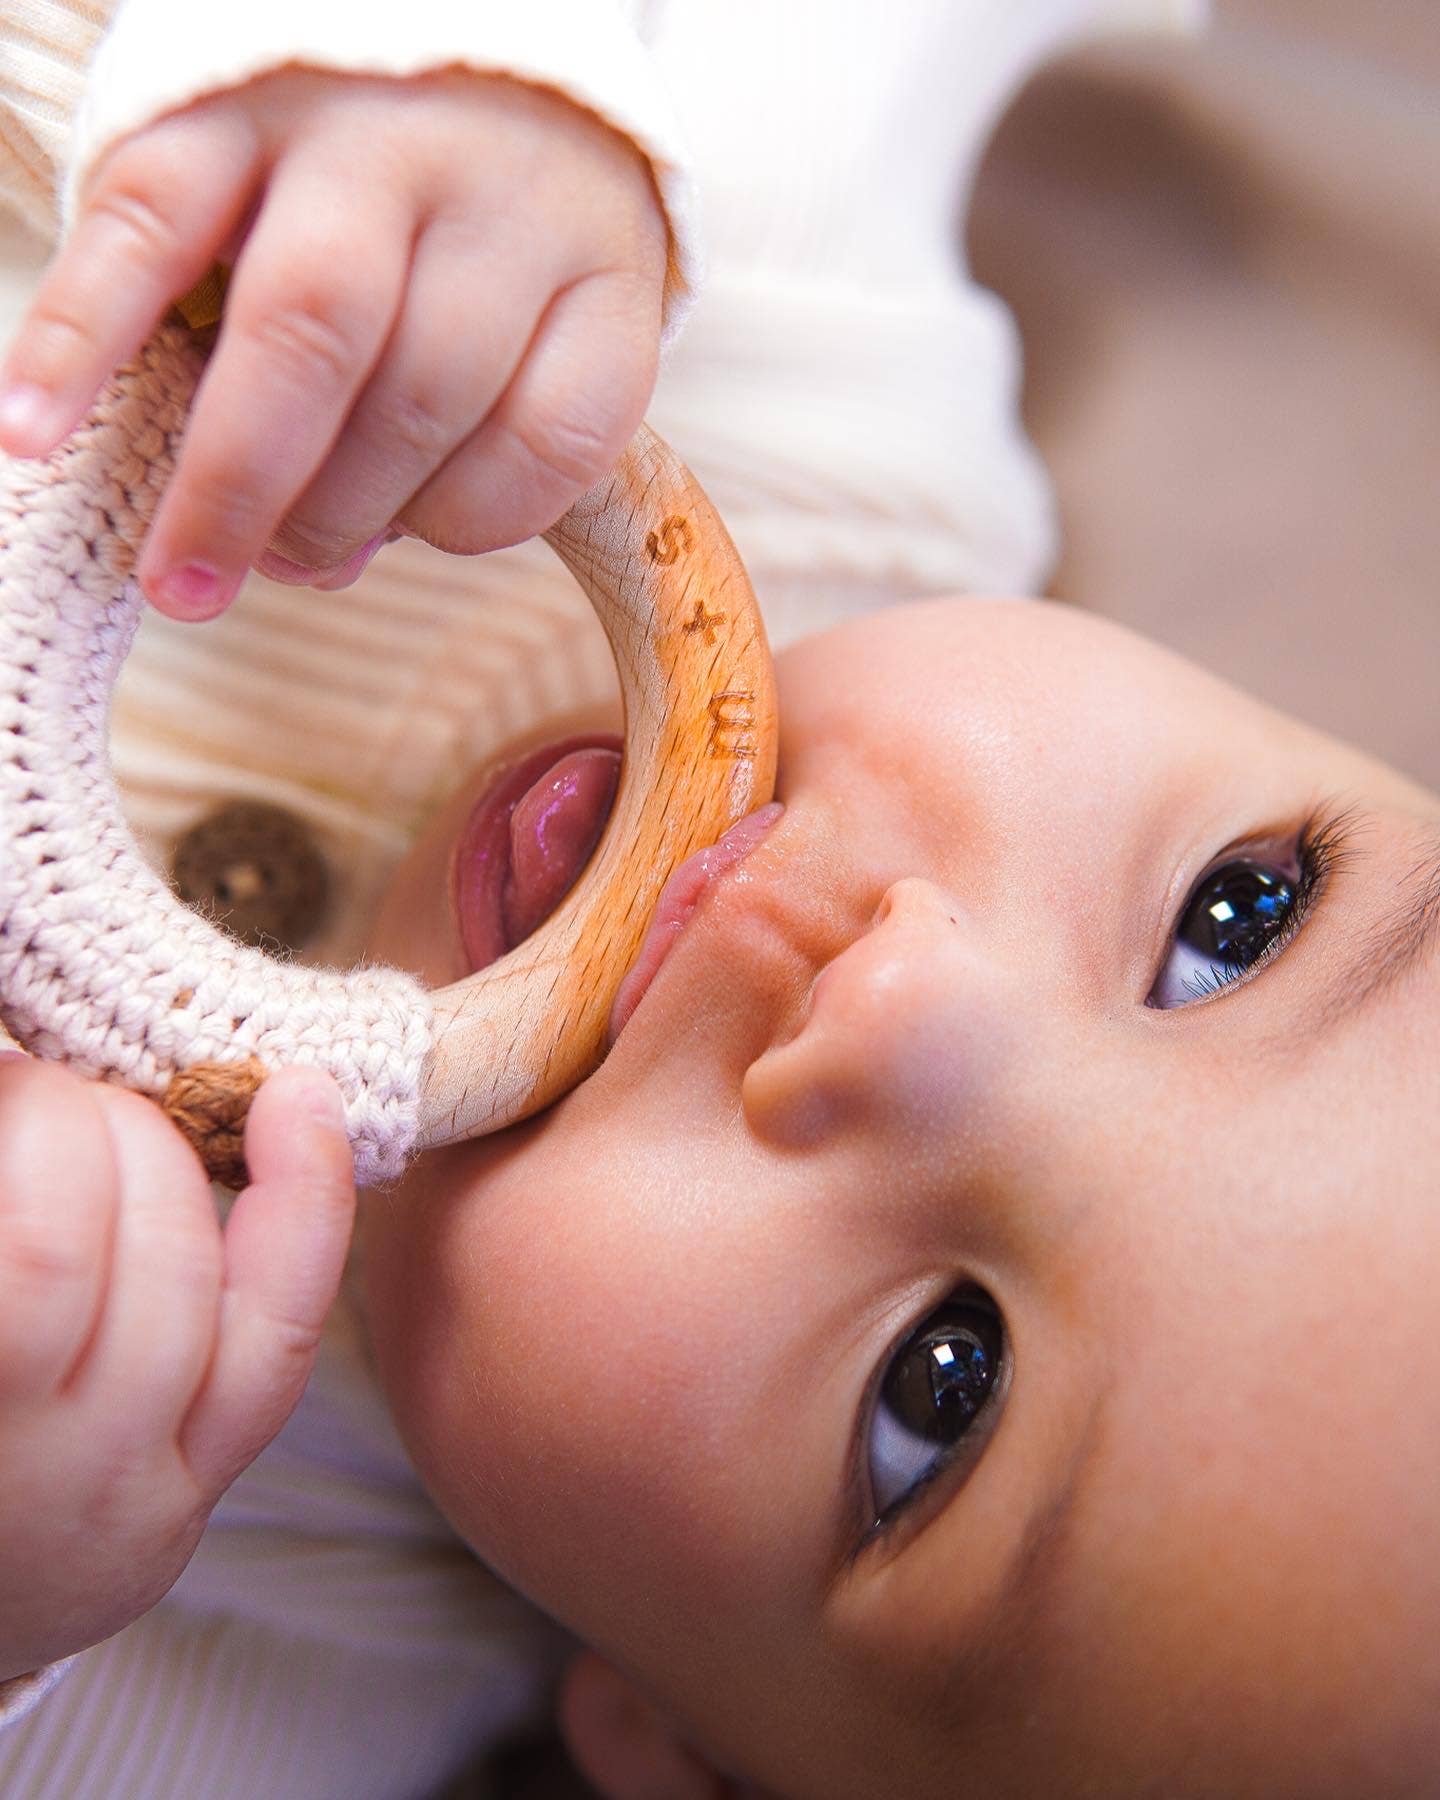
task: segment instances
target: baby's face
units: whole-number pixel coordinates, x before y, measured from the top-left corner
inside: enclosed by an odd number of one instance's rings
[[[398,1193],[372,1202],[368,1250],[376,1347],[402,1428],[437,1499],[485,1559],[649,1686],[717,1763],[788,1796],[1361,1793],[1430,1792],[1440,1738],[1440,978],[1418,940],[1439,904],[1440,806],[1395,776],[1113,628],[1051,606],[964,601],[893,610],[800,645],[780,659],[782,818],[705,896],[599,1072],[543,1117],[423,1160]],[[379,948],[432,970],[439,915],[421,900]],[[418,853],[419,894],[444,842]]]

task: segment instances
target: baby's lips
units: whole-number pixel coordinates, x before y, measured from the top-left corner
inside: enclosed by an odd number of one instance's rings
[[[772,800],[732,825],[717,842],[688,857],[671,874],[663,888],[636,960],[623,980],[612,1005],[607,1032],[607,1047],[612,1046],[643,998],[678,935],[696,909],[707,886],[750,853],[784,813],[784,803]]]

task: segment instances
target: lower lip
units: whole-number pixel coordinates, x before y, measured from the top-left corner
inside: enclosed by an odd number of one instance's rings
[[[716,843],[695,853],[674,870],[664,886],[638,958],[619,988],[610,1015],[607,1044],[612,1045],[643,999],[660,968],[704,894],[720,875],[740,861],[762,840],[784,811],[783,803],[774,800],[732,825]]]

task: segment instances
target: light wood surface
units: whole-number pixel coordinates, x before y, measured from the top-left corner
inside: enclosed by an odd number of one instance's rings
[[[689,472],[657,435],[642,427],[611,477],[582,499],[546,537],[594,604],[615,654],[626,720],[623,768],[612,816],[591,863],[561,907],[536,933],[488,968],[435,994],[436,1040],[421,1086],[421,1148],[483,1134],[535,1112],[582,1079],[601,1059],[611,1003],[640,946],[664,881],[682,860],[770,798],[775,778],[777,727],[773,674],[763,626],[747,576],[723,525]]]

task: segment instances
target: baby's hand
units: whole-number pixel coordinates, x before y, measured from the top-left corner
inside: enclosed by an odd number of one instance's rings
[[[77,1651],[115,1632],[159,1600],[182,1571],[220,1494],[276,1433],[299,1399],[343,1265],[355,1207],[351,1159],[333,1083],[313,1069],[279,1071],[262,1086],[253,1104],[244,1142],[253,1182],[236,1200],[222,1236],[208,1182],[195,1155],[155,1105],[137,1095],[83,1080],[57,1067],[12,1056],[0,1063],[0,1681]]]
[[[167,308],[220,258],[234,264],[221,333],[201,384],[176,470],[150,530],[138,572],[150,600],[175,617],[207,618],[225,609],[252,563],[283,580],[346,586],[395,526],[454,552],[472,553],[520,541],[547,527],[613,464],[639,422],[654,384],[668,234],[647,161],[626,139],[559,95],[506,79],[456,71],[400,81],[284,70],[199,102],[119,142],[91,173],[76,222],[19,329],[0,378],[0,447],[22,457],[46,453],[80,420],[106,375],[138,348]]]

